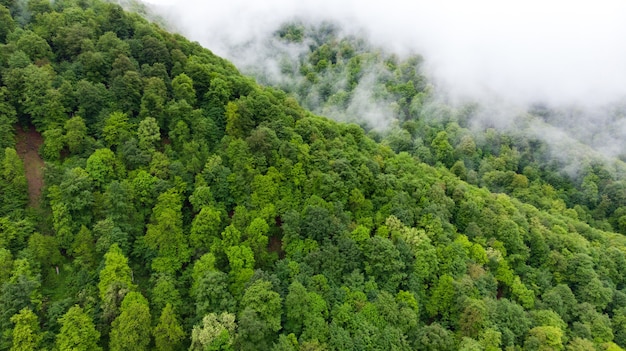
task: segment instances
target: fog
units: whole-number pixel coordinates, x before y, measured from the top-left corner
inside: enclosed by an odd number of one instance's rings
[[[626,2],[617,0],[579,1],[546,1],[434,0],[409,2],[401,0],[374,1],[288,0],[251,1],[247,0],[212,1],[190,0],[149,0],[172,25],[173,29],[242,67],[272,64],[264,42],[283,22],[297,18],[314,22],[329,20],[339,23],[344,31],[362,33],[375,45],[399,54],[418,53],[424,57],[423,72],[440,92],[453,102],[478,101],[486,107],[478,121],[488,120],[490,124],[508,126],[511,118],[531,104],[541,104],[562,109],[552,126],[564,128],[573,140],[579,140],[608,156],[626,154],[626,124],[619,111],[609,111],[608,105],[626,101]],[[548,141],[554,135],[549,128],[539,128],[538,134]],[[272,71],[265,66],[265,73]]]
[[[401,0],[374,1],[284,0],[248,1],[244,0],[214,1],[188,0],[149,0],[168,8],[164,13],[174,23],[177,30],[221,55],[228,57],[228,46],[240,44],[265,37],[281,23],[294,17],[316,20],[330,18],[352,29],[365,28],[373,43],[401,53],[411,51],[424,55],[428,73],[434,81],[459,97],[480,97],[485,94],[503,95],[507,99],[521,103],[540,101],[553,104],[579,103],[600,104],[611,102],[626,95],[626,2],[606,0],[592,1],[544,1],[434,0],[409,2]]]

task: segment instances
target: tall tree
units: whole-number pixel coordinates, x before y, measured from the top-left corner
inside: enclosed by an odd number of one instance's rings
[[[158,325],[154,328],[153,333],[155,340],[156,349],[160,351],[175,351],[183,349],[183,341],[185,334],[181,326],[178,321],[172,305],[168,303],[163,310],[159,319]]]
[[[279,294],[272,290],[272,285],[269,281],[261,280],[257,280],[248,287],[245,292],[241,301],[241,311],[239,315],[239,320],[238,339],[237,344],[240,349],[269,349],[275,340],[277,333],[281,328],[282,300]]]
[[[68,147],[70,152],[76,154],[82,152],[87,140],[87,127],[84,120],[79,116],[74,116],[66,121],[64,126],[65,130],[65,142]]]
[[[326,341],[327,326],[325,318],[328,316],[328,312],[326,302],[321,296],[314,292],[308,292],[302,284],[296,281],[289,286],[289,291],[285,299],[285,306],[287,319],[285,323],[286,332],[292,332],[297,336],[301,336],[301,340],[317,340],[321,342]]]
[[[164,120],[165,103],[167,99],[167,89],[163,80],[163,79],[156,77],[151,77],[146,80],[144,89],[144,93],[142,98],[139,116],[142,117],[154,117],[158,123],[159,127],[163,129],[167,127]]]
[[[105,141],[109,147],[116,147],[123,144],[125,142],[132,136],[130,123],[127,114],[122,112],[112,112],[109,116],[105,121],[102,131],[103,137]]]
[[[0,87],[0,150],[9,147],[15,147],[15,136],[14,125],[17,121],[17,113],[14,107],[9,102],[9,93],[6,87]],[[2,17],[1,13],[2,9],[0,6],[0,18]]]
[[[190,235],[189,237],[192,248],[197,251],[204,252],[208,251],[209,249],[213,249],[220,237],[221,229],[221,213],[209,205],[207,205],[202,207],[199,213],[195,217],[192,223]]]
[[[92,318],[84,312],[82,308],[77,305],[70,308],[64,316],[60,318],[61,329],[56,338],[56,348],[60,351],[98,351],[102,350],[98,345],[100,334],[95,328]]]
[[[186,100],[186,102],[193,106],[196,101],[196,92],[193,86],[193,82],[191,78],[183,73],[174,78],[172,81],[172,86],[174,98],[178,100]]]
[[[105,255],[105,261],[104,268],[99,272],[100,280],[98,284],[99,295],[103,303],[103,307],[105,318],[110,319],[114,318],[117,314],[120,303],[128,292],[135,290],[135,286],[132,281],[132,271],[128,265],[128,261],[117,244],[113,244]]]
[[[147,226],[146,234],[144,239],[147,246],[151,249],[157,251],[157,257],[153,258],[152,267],[156,272],[167,273],[174,273],[181,269],[182,265],[188,262],[190,255],[190,251],[188,247],[187,240],[183,233],[182,208],[182,200],[180,195],[177,190],[173,188],[161,194],[158,199],[153,211],[151,222]]]
[[[24,208],[28,201],[28,185],[22,160],[19,157],[15,149],[7,147],[4,151],[4,158],[2,164],[2,171],[0,185],[0,189],[3,195],[0,201],[0,214],[5,214],[15,210]]]
[[[86,170],[93,180],[95,186],[101,189],[110,183],[114,179],[124,175],[123,165],[119,162],[114,153],[109,148],[102,148],[94,151],[94,153],[87,159]]]
[[[54,77],[54,71],[49,65],[41,67],[30,65],[23,69],[23,89],[20,100],[23,111],[30,116],[30,120],[40,132],[45,130],[48,125],[48,114],[50,111],[45,107],[49,101],[47,92],[51,90],[52,86],[52,81]]]
[[[0,339],[0,348],[4,348],[6,340],[10,340],[11,322],[11,318],[20,311],[25,308],[32,310],[37,310],[41,304],[41,297],[39,289],[41,285],[40,276],[34,272],[32,264],[26,259],[21,258],[14,260],[12,274],[8,281],[3,283],[0,287],[0,329],[4,334],[5,338]]]
[[[160,130],[159,126],[155,118],[151,117],[145,117],[139,124],[137,132],[137,136],[139,144],[140,149],[144,151],[153,153],[156,149],[157,142],[161,140]]]
[[[4,6],[4,1],[0,6],[0,41],[3,42],[5,41],[7,34],[11,32],[15,26],[15,22],[11,16],[10,12],[8,8]]]
[[[11,322],[15,324],[12,333],[12,345],[10,351],[31,351],[38,350],[43,336],[40,333],[39,322],[37,317],[29,308],[25,308],[11,318]]]
[[[235,320],[235,316],[230,313],[224,312],[219,315],[212,313],[206,315],[203,319],[201,325],[194,326],[191,337],[191,344],[190,351],[202,351],[206,350],[227,351],[234,350],[233,344],[236,336],[235,331],[237,326]]]
[[[137,292],[130,292],[125,296],[120,309],[121,313],[113,322],[110,337],[110,351],[131,351],[135,350],[140,351],[147,350],[151,340],[151,318],[147,299]]]

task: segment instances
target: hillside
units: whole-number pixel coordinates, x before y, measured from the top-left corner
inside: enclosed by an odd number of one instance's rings
[[[259,38],[260,44],[231,47],[229,55],[243,63],[243,69],[264,84],[276,86],[292,95],[306,108],[336,120],[358,123],[375,139],[389,146],[396,152],[405,151],[431,165],[442,164],[462,179],[474,185],[488,188],[494,192],[504,192],[542,209],[550,209],[554,202],[563,202],[567,208],[574,209],[584,221],[596,227],[625,234],[624,202],[626,169],[624,149],[619,135],[626,111],[622,102],[605,105],[602,110],[584,108],[584,101],[577,106],[553,106],[538,103],[526,106],[504,107],[505,103],[497,101],[473,100],[451,103],[447,92],[429,82],[423,72],[424,59],[416,54],[399,56],[369,43],[365,37],[354,34],[331,22],[307,22],[295,20],[278,25],[270,38]]]
[[[115,5],[97,0],[17,1],[0,1],[0,190],[0,350],[564,350],[621,350],[626,344],[626,202],[623,178],[594,161],[581,179],[568,178],[541,158],[541,142],[519,140],[489,129],[479,138],[463,126],[463,113],[442,104],[431,110],[415,101],[428,101],[428,84],[420,74],[418,57],[402,63],[381,55],[395,78],[382,82],[380,93],[394,105],[399,116],[389,132],[366,130],[361,125],[333,121],[302,108],[298,101],[303,96],[258,84],[224,59]],[[30,127],[44,139],[38,153],[46,163],[39,205],[29,203],[31,161],[18,150]],[[331,55],[330,60],[320,56],[310,71],[311,82],[324,81],[338,61],[331,48],[311,51]],[[352,90],[345,90],[335,101],[350,102]],[[450,108],[446,118],[425,118]]]

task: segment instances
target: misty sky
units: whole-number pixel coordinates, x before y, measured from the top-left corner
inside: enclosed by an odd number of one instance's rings
[[[410,2],[402,0],[368,1],[344,0],[268,0],[262,1],[240,0],[216,1],[188,0],[149,0],[167,7],[166,15],[175,21],[178,31],[221,55],[228,56],[224,44],[239,44],[265,35],[283,21],[294,17],[339,20],[345,27],[355,29],[362,26],[375,44],[384,45],[397,52],[413,51],[424,55],[427,66],[427,72],[438,85],[443,86],[457,96],[479,97],[493,93],[518,103],[541,101],[551,103],[605,103],[626,96],[626,1],[598,0],[594,1],[528,0],[524,1],[456,0],[423,0]]]

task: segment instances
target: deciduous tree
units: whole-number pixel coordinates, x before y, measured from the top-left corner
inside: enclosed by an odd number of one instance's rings
[[[66,314],[59,320],[61,325],[60,333],[56,336],[56,347],[60,351],[97,351],[102,350],[98,345],[100,334],[95,328],[92,318],[88,314],[84,312],[82,308],[77,305],[70,308]]]
[[[148,301],[138,292],[130,292],[123,298],[120,315],[113,321],[110,337],[110,351],[131,351],[135,350],[140,351],[147,350],[151,340],[151,319]]]
[[[153,209],[151,223],[148,224],[146,234],[144,239],[147,246],[151,249],[157,251],[157,257],[153,258],[152,267],[156,272],[167,273],[174,273],[181,269],[182,265],[188,261],[190,256],[190,251],[188,247],[187,240],[183,233],[183,226],[181,209],[182,207],[182,201],[181,197],[176,189],[170,189],[159,196],[157,203]]]
[[[15,325],[12,331],[12,345],[10,351],[23,351],[38,350],[42,339],[42,336],[40,332],[39,322],[37,317],[29,308],[25,308],[11,318],[11,322],[15,324]]]
[[[159,322],[153,331],[156,349],[160,351],[175,351],[183,349],[183,341],[185,334],[181,326],[178,321],[176,314],[171,304],[168,303],[163,310],[159,319]]]

